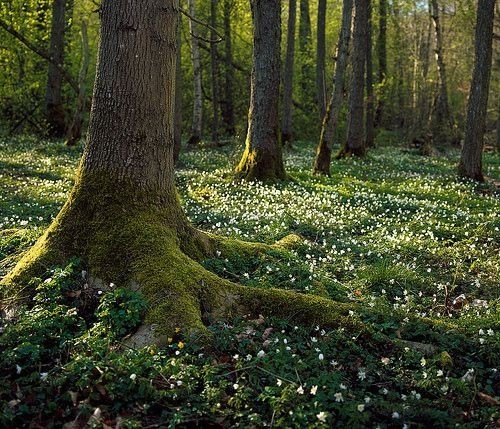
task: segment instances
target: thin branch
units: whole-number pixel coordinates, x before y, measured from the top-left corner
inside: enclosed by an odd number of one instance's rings
[[[78,84],[68,71],[54,60],[47,52],[34,44],[30,41],[23,35],[17,31],[0,18],[0,27],[9,33],[23,44],[29,49],[35,53],[55,66],[67,82],[78,95],[79,90]]]
[[[189,19],[194,22],[199,24],[209,29],[215,33],[218,38],[213,40],[209,39],[206,39],[198,35],[196,35],[190,32],[191,36],[203,41],[207,43],[218,43],[224,40],[224,37],[212,26],[204,22],[199,20],[191,15],[185,10],[181,8],[177,9]]]

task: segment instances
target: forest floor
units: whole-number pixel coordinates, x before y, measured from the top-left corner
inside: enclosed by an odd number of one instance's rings
[[[358,304],[349,316],[365,324],[364,332],[297,326],[284,320],[261,318],[215,321],[210,328],[215,333],[213,349],[205,351],[178,334],[167,349],[128,349],[122,339],[138,324],[144,305],[140,297],[117,286],[110,293],[88,289],[81,264],[76,258],[65,267],[48,267],[45,277],[33,280],[38,286],[33,308],[26,309],[15,323],[4,323],[0,328],[0,427],[137,427],[445,427],[494,427],[500,424],[500,313],[500,191],[492,184],[476,184],[456,177],[457,149],[437,157],[421,158],[415,149],[398,148],[395,134],[379,135],[380,147],[370,152],[365,160],[350,159],[333,162],[332,177],[312,177],[313,144],[301,141],[285,158],[293,181],[268,185],[233,181],[230,172],[241,151],[233,146],[200,149],[182,154],[177,183],[185,211],[197,227],[227,236],[271,243],[292,232],[302,235],[304,243],[284,255],[205,260],[203,265],[220,275],[249,286],[285,288]],[[6,274],[56,215],[70,188],[82,149],[28,137],[0,140],[0,277]],[[500,154],[485,153],[485,176],[500,181]]]

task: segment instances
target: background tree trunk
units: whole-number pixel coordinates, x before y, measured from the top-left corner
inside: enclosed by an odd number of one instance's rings
[[[236,172],[248,179],[264,180],[269,179],[285,179],[286,176],[283,163],[281,146],[278,139],[278,116],[280,65],[281,13],[280,0],[250,0],[253,22],[253,58],[250,105],[248,117],[248,131],[246,141],[246,147]]]
[[[372,55],[372,5],[369,1],[368,12],[367,39],[366,56],[366,94],[367,98],[366,107],[366,147],[374,147],[375,143],[374,141],[375,137],[374,130],[374,101],[373,78]]]
[[[86,94],[87,90],[86,83],[90,58],[87,31],[87,24],[83,21],[81,25],[82,55],[81,65],[79,73],[79,78],[78,82],[79,90],[76,109],[71,126],[69,128],[66,137],[66,145],[70,146],[75,145],[77,141],[81,138],[85,112],[86,108]]]
[[[51,61],[48,66],[48,74],[45,99],[45,115],[48,126],[48,134],[52,137],[61,137],[65,135],[65,114],[62,96],[62,85],[63,77],[59,67],[55,66],[54,62],[62,67],[64,63],[65,27],[66,23],[65,14],[66,16],[66,0],[53,0],[52,7],[52,18],[49,54]]]
[[[333,90],[323,122],[321,131],[320,140],[317,149],[313,169],[313,173],[319,173],[328,175],[330,172],[331,154],[344,94],[345,78],[351,34],[352,15],[353,9],[353,0],[344,0],[343,4],[342,21],[337,50],[337,56],[334,79]]]
[[[224,68],[225,87],[224,90],[224,100],[222,103],[222,119],[224,123],[227,136],[233,136],[235,132],[234,99],[233,98],[234,78],[233,57],[231,23],[231,12],[233,5],[233,0],[224,0],[223,5],[224,44],[225,49]]]
[[[379,0],[379,29],[377,43],[378,69],[378,83],[381,87],[380,93],[377,101],[377,105],[375,117],[375,126],[378,128],[382,127],[384,116],[384,107],[385,95],[383,86],[387,75],[387,0]]]
[[[189,29],[191,36],[191,45],[193,68],[193,98],[193,112],[191,136],[188,140],[188,145],[196,145],[201,141],[202,131],[203,99],[202,89],[201,66],[199,43],[196,32],[196,23],[190,19],[189,22]],[[188,0],[189,9],[189,13],[192,17],[196,17],[195,4],[195,0]]]
[[[212,128],[212,142],[218,144],[219,106],[220,104],[219,97],[218,80],[219,76],[218,69],[218,64],[217,45],[215,42],[217,39],[217,33],[215,29],[217,25],[217,10],[218,0],[211,0],[210,15],[210,27],[211,25],[210,37],[211,41],[210,46],[211,79],[211,81],[213,114],[211,130]]]
[[[300,14],[299,27],[299,47],[301,67],[300,79],[301,93],[301,104],[309,108],[314,106],[313,87],[313,75],[312,42],[312,37],[310,13],[310,5],[309,0],[300,0],[299,7]]]
[[[343,157],[354,155],[355,156],[364,156],[365,152],[364,108],[364,94],[365,72],[367,42],[368,10],[369,0],[354,0],[355,10],[353,37],[352,72],[352,77],[349,90],[347,127],[347,138],[338,156]]]
[[[495,0],[478,0],[475,42],[475,62],[467,108],[467,114],[465,128],[465,137],[458,169],[460,174],[478,181],[484,181],[482,170],[482,157],[487,110],[492,57],[493,24],[494,16]]]
[[[325,25],[327,0],[318,0],[317,31],[317,45],[316,68],[316,75],[317,97],[318,109],[320,116],[320,120],[323,120],[326,110],[326,90],[325,67],[326,46],[325,35]]]
[[[181,63],[182,59],[181,50],[182,41],[181,32],[181,21],[179,21],[177,33],[177,51],[176,64],[175,87],[175,98],[174,121],[174,136],[173,159],[174,165],[178,165],[182,142],[182,72]]]
[[[451,117],[448,99],[447,77],[443,51],[443,41],[442,30],[439,12],[438,0],[430,0],[429,5],[429,9],[432,19],[434,25],[436,45],[435,54],[437,64],[439,80],[438,93],[433,113],[432,126],[432,131],[435,141],[439,143],[446,143],[450,140],[451,132],[450,128],[453,129],[453,122]]]
[[[296,0],[289,0],[287,35],[287,42],[285,64],[283,80],[283,102],[282,125],[281,135],[283,145],[291,145],[293,138],[292,113],[293,99],[293,80],[294,66],[295,44],[296,7]]]

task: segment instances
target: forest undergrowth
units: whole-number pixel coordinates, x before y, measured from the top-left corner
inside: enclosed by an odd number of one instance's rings
[[[288,321],[261,317],[211,321],[214,343],[210,351],[182,336],[182,325],[168,348],[129,349],[125,338],[139,325],[145,306],[140,296],[115,284],[104,290],[90,288],[84,266],[76,257],[63,267],[48,267],[44,278],[31,280],[38,288],[32,306],[23,310],[14,322],[2,321],[0,337],[0,427],[254,427],[494,427],[500,423],[500,373],[500,320],[499,316],[500,252],[500,191],[492,182],[500,181],[500,154],[485,153],[485,175],[491,181],[483,185],[456,177],[457,149],[432,157],[421,157],[415,149],[401,148],[396,134],[380,133],[377,147],[363,160],[347,159],[334,162],[331,177],[312,176],[313,144],[299,141],[286,155],[286,168],[294,180],[274,184],[234,181],[231,172],[241,148],[205,148],[183,153],[176,178],[182,203],[194,226],[228,237],[272,243],[289,234],[300,234],[304,242],[292,250],[250,258],[218,257],[204,261],[205,267],[221,276],[247,286],[284,288],[358,305],[349,316],[363,324],[371,335],[319,326],[296,326]],[[31,136],[0,140],[0,276],[4,276],[47,227],[66,199],[82,148],[66,148],[59,142],[42,142]]]

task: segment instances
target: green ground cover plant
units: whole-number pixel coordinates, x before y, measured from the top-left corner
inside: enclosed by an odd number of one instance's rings
[[[494,427],[499,424],[500,352],[499,286],[500,282],[500,193],[491,181],[500,181],[500,155],[485,153],[485,174],[491,182],[483,185],[457,178],[454,168],[459,152],[452,151],[424,159],[414,150],[400,148],[397,135],[380,134],[379,147],[362,160],[348,159],[333,163],[331,177],[310,176],[313,150],[310,142],[299,142],[286,156],[287,168],[294,180],[273,184],[234,181],[231,171],[238,158],[235,147],[209,148],[183,153],[176,179],[183,206],[194,226],[229,237],[271,243],[293,232],[305,240],[292,250],[248,258],[233,255],[205,260],[204,266],[229,280],[261,288],[278,287],[356,304],[349,317],[368,328],[355,333],[342,327],[296,326],[285,319],[247,318],[211,321],[214,342],[211,348],[203,348],[179,334],[169,339],[170,347],[131,349],[126,340],[140,322],[146,305],[139,295],[115,283],[99,289],[89,285],[85,268],[77,258],[60,267],[47,267],[45,277],[30,280],[38,287],[34,300],[13,321],[2,320],[0,339],[0,427],[9,427],[225,427]],[[4,276],[44,230],[61,207],[72,184],[81,150],[26,136],[0,140],[0,276]]]

